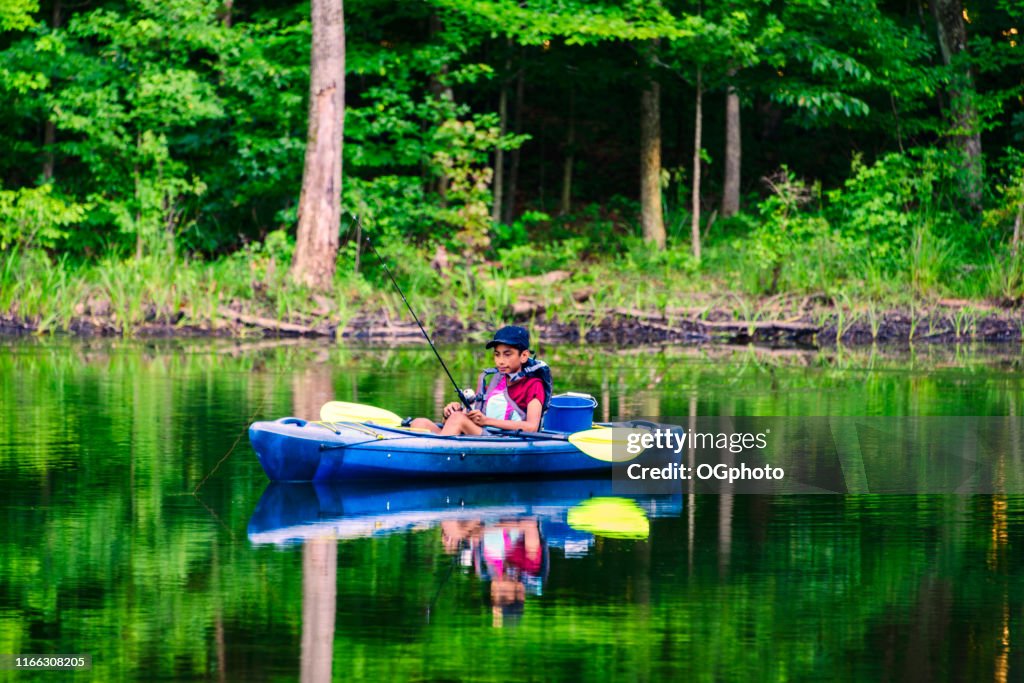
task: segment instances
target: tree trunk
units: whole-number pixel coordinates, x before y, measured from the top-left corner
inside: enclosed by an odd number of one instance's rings
[[[326,537],[307,540],[303,546],[302,622],[300,666],[300,683],[329,683],[332,679],[333,650],[337,595],[337,539]]]
[[[137,160],[133,166],[134,197],[135,209],[136,249],[136,254],[135,256],[137,260],[143,258],[145,236],[143,230],[141,204],[142,199],[141,184],[141,173]],[[138,154],[141,147],[141,135],[137,133],[136,148],[136,154]]]
[[[731,85],[727,88],[726,103],[726,131],[724,184],[721,208],[721,213],[723,217],[731,216],[738,212],[740,200],[741,160],[741,147],[740,106],[739,97],[735,88]],[[735,70],[731,70],[730,77],[735,77]]]
[[[43,177],[45,182],[52,180],[54,173],[55,159],[53,147],[55,143],[56,129],[55,124],[48,115],[44,125],[44,152]],[[60,0],[55,0],[52,10],[51,25],[53,30],[60,29],[62,22],[62,6]]]
[[[937,25],[938,39],[944,63],[951,68],[952,79],[949,86],[950,107],[953,127],[953,136],[963,156],[964,171],[963,192],[973,209],[980,209],[983,190],[982,153],[977,110],[974,101],[974,86],[970,66],[963,58],[967,50],[967,38],[962,0],[933,0],[931,4]]]
[[[643,241],[653,243],[659,251],[665,248],[666,236],[663,218],[661,196],[661,143],[660,120],[660,91],[658,82],[651,81],[641,97],[641,219]]]
[[[508,192],[504,199],[504,222],[508,224],[512,223],[515,210],[521,151],[520,146],[512,150],[509,173]],[[515,113],[513,131],[517,135],[522,133],[522,117],[524,105],[524,92],[525,86],[524,67],[525,67],[521,52],[519,68],[517,76],[515,99]]]
[[[1012,249],[1011,253],[1013,257],[1016,257],[1021,239],[1022,227],[1024,224],[1024,202],[1018,206],[1018,208],[1014,223],[1014,227],[1011,245]]]
[[[701,168],[702,124],[702,97],[703,93],[702,80],[702,71],[699,65],[697,69],[696,90],[694,148],[693,165],[691,239],[694,258],[699,262],[701,258],[700,227],[700,202]]]
[[[53,177],[54,173],[55,159],[53,149],[55,142],[56,127],[52,120],[48,118],[45,123],[44,128],[44,152],[43,177],[46,182],[50,181]]]
[[[302,187],[299,201],[297,243],[290,274],[294,282],[308,285],[319,290],[328,290],[332,285],[339,243],[342,148],[344,116],[344,72],[345,50],[343,0],[313,0],[311,8],[313,30],[308,131]]]
[[[450,85],[445,83],[448,70],[447,64],[443,64],[441,68],[440,74],[432,76],[432,87],[437,97],[448,102],[454,102],[454,93]],[[447,209],[448,203],[447,195],[450,182],[450,178],[444,169],[440,169],[439,175],[437,179],[437,190],[439,197],[440,206]]]
[[[454,92],[447,78],[449,70],[448,64],[444,63],[440,67],[439,71],[430,75],[430,88],[435,97],[446,102],[454,103]],[[448,191],[451,179],[442,167],[438,172],[436,183],[437,191],[441,208],[448,208]],[[442,32],[443,26],[440,18],[436,13],[431,15],[429,22],[430,35],[432,39]]]
[[[694,479],[689,477],[686,499],[687,505],[687,539],[688,577],[693,575],[693,560],[695,540],[695,515],[696,500]],[[688,425],[690,433],[695,433],[697,429],[697,411],[698,403],[696,393],[691,393],[689,400]],[[691,472],[696,472],[696,450],[691,439],[687,454],[687,462]]]
[[[493,193],[493,201],[491,215],[492,222],[497,223],[502,215],[502,209],[504,177],[504,151],[500,146],[495,150]],[[499,100],[499,107],[500,135],[504,138],[507,128],[507,88],[503,83]]]
[[[569,121],[565,156],[563,168],[563,177],[561,198],[559,214],[563,216],[568,214],[571,209],[571,191],[574,160],[575,133],[574,100],[574,93],[571,89],[569,104]]]
[[[311,421],[319,420],[320,408],[327,402],[333,400],[335,395],[331,368],[325,357],[303,369],[292,374],[292,415]]]
[[[728,576],[732,550],[734,505],[733,494],[726,489],[719,496],[718,541],[718,564],[719,580],[724,579]],[[718,461],[730,468],[735,464],[735,455],[727,448],[721,448]],[[718,419],[723,432],[731,433],[736,430],[733,420],[726,415]],[[701,81],[698,77],[698,89]]]
[[[504,166],[504,150],[499,146],[495,152],[494,176],[493,185],[493,202],[491,214],[492,223],[498,223],[502,218],[503,214]],[[500,134],[503,138],[507,132],[508,124],[508,83],[503,79],[499,99],[499,120]],[[506,58],[505,69],[506,75],[511,69],[511,57]],[[512,40],[508,39],[509,49],[511,49]]]

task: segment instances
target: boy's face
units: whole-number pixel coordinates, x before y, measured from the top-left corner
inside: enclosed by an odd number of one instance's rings
[[[493,350],[495,366],[502,373],[509,374],[519,371],[528,357],[528,351],[519,349],[515,347],[503,344],[497,344]]]

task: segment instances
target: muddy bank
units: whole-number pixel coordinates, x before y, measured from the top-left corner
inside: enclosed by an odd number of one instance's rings
[[[883,344],[950,344],[970,342],[1021,342],[1024,328],[1024,310],[968,302],[944,301],[922,309],[879,311],[808,306],[779,319],[743,319],[727,308],[676,309],[665,312],[615,309],[597,313],[580,308],[559,316],[533,310],[512,312],[502,321],[530,325],[541,342],[586,342],[630,345],[665,342],[683,344],[732,343],[760,343],[807,347]],[[364,312],[343,322],[324,317],[311,320],[280,321],[222,306],[210,322],[188,324],[181,313],[171,319],[154,315],[125,333],[114,315],[81,315],[56,333],[85,337],[102,336],[167,337],[315,337],[384,343],[419,343],[423,336],[414,321],[393,318],[383,311]],[[487,334],[498,321],[464,322],[451,316],[436,315],[424,322],[436,341],[471,341]],[[38,334],[41,321],[0,315],[0,335]]]
[[[1024,316],[1021,311],[967,311],[951,306],[913,314],[901,311],[891,311],[875,315],[852,316],[848,313],[816,313],[779,320],[741,320],[724,310],[711,311],[705,318],[676,318],[654,313],[610,314],[592,328],[552,321],[538,321],[536,327],[543,338],[551,340],[601,342],[626,344],[670,341],[683,344],[719,343],[741,344],[754,343],[814,348],[834,346],[838,343],[849,346],[879,344],[901,345],[918,344],[952,344],[974,342],[1021,342],[1024,328]]]

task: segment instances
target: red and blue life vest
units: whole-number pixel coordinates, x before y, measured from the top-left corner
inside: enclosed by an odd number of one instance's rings
[[[541,380],[544,392],[542,414],[548,407],[553,390],[552,378],[550,368],[545,362],[529,358],[519,371],[507,375],[499,372],[496,368],[488,368],[481,373],[478,380],[475,398],[475,408],[482,411],[488,417],[507,420],[524,420],[526,416],[526,406],[520,406],[513,401],[507,391],[508,385],[525,378],[536,378]]]

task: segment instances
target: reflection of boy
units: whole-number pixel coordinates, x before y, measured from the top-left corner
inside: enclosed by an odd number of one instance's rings
[[[450,555],[462,551],[464,547],[474,548],[479,538],[483,526],[480,520],[446,520],[441,522],[442,542],[445,552]]]
[[[485,580],[490,577],[490,600],[495,627],[503,625],[505,617],[521,615],[527,591],[526,581],[535,576],[539,584],[543,563],[543,543],[539,531],[539,522],[535,519],[523,519],[511,521],[504,521],[486,529],[481,537],[477,555],[477,571]]]
[[[503,576],[507,569],[533,574],[539,573],[542,563],[542,549],[536,520],[525,521],[516,523],[502,522],[496,527],[487,528],[483,536],[481,553],[493,576]]]
[[[487,427],[509,430],[538,431],[540,427],[541,416],[550,393],[550,374],[545,364],[529,357],[529,332],[523,327],[507,326],[500,329],[485,347],[494,350],[495,369],[489,373],[485,371],[480,380],[473,410],[466,411],[460,402],[451,402],[443,408],[444,426],[440,427],[427,418],[417,418],[410,423],[411,427],[445,435],[469,434],[478,435]]]
[[[517,619],[522,615],[526,592],[524,583],[515,580],[502,578],[493,580],[490,585],[490,599],[492,615],[492,626],[497,627],[502,627],[507,619]]]
[[[489,601],[495,626],[502,626],[506,618],[515,618],[522,614],[527,592],[539,592],[544,566],[544,543],[537,518],[503,520],[495,525],[484,526],[479,520],[447,520],[442,523],[442,542],[447,553],[454,554],[467,545],[477,574],[483,580],[489,582]],[[527,582],[535,589],[528,591]]]

